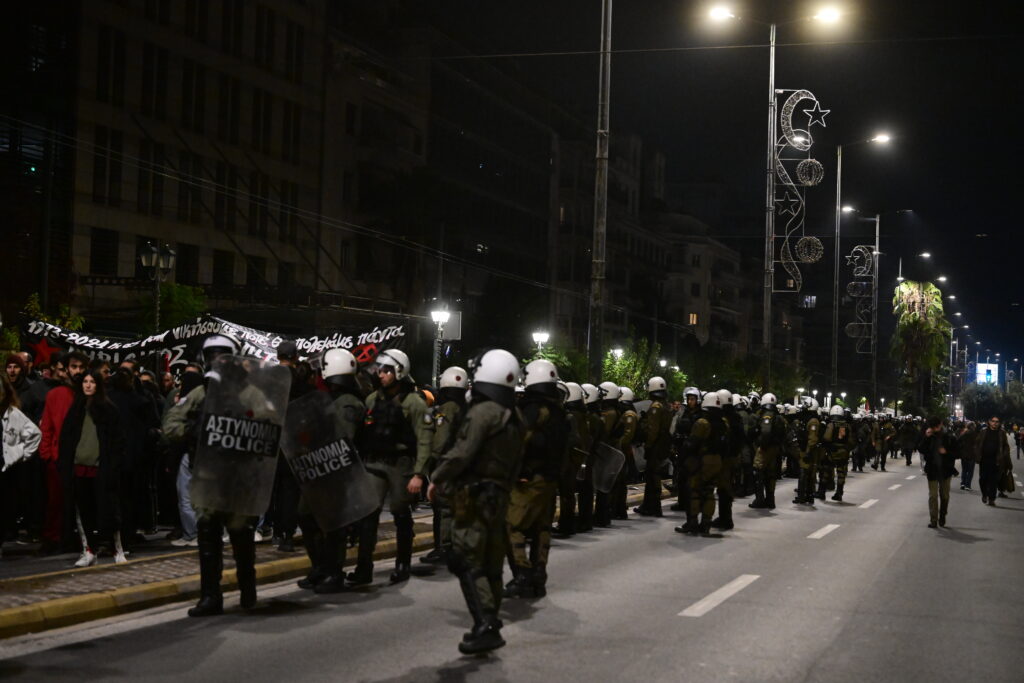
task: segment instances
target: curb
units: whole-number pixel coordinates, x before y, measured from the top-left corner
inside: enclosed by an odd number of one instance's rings
[[[175,602],[191,601],[199,596],[200,574],[98,592],[61,598],[0,610],[0,639],[36,633],[111,617]],[[277,582],[306,574],[311,565],[308,555],[297,556],[256,564],[257,585]],[[388,539],[377,543],[374,560],[394,558],[396,550],[396,540]],[[432,532],[415,534],[413,541],[413,553],[433,548]],[[224,592],[238,589],[234,568],[223,571],[221,587]],[[347,548],[344,566],[354,566],[357,548]],[[642,492],[628,496],[626,504],[631,505],[642,501]],[[672,493],[663,490],[662,499],[673,497]]]

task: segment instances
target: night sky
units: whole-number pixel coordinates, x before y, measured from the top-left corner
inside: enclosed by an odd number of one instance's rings
[[[845,12],[841,24],[829,26],[799,19],[814,14],[821,2],[732,2],[734,14],[778,22],[776,87],[811,89],[829,113],[825,130],[815,126],[813,156],[826,165],[825,181],[808,192],[807,233],[822,237],[827,255],[816,265],[805,267],[805,292],[831,303],[835,145],[844,143],[843,202],[871,214],[882,212],[882,331],[893,324],[888,304],[900,256],[906,278],[949,277],[943,291],[957,295],[946,312],[962,311],[975,340],[1006,358],[1024,355],[1024,289],[1019,271],[1024,264],[1024,243],[1019,239],[1021,178],[1015,161],[1022,151],[1021,53],[1024,22],[1022,2],[872,1],[831,3]],[[768,58],[768,27],[744,20],[715,24],[705,18],[713,3],[688,0],[617,0],[613,20],[613,50],[699,48],[664,52],[626,52],[613,55],[611,133],[632,131],[667,154],[669,180],[724,183],[728,188],[729,213],[751,217],[753,228],[722,240],[749,253],[761,253]],[[597,50],[600,36],[600,0],[489,2],[446,0],[439,12],[458,32],[475,37],[480,54]],[[588,122],[596,119],[597,58],[596,54],[501,58]],[[874,235],[870,224],[845,219],[843,252],[855,244],[856,229]],[[888,147],[846,145],[884,130],[895,137]],[[929,263],[914,256],[925,249],[933,255]]]

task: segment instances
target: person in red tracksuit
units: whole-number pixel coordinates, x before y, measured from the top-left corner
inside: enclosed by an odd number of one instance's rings
[[[88,365],[88,357],[78,352],[70,352],[54,363],[53,368],[54,378],[60,380],[62,384],[50,390],[46,397],[40,426],[42,438],[39,448],[40,459],[45,463],[47,499],[42,537],[41,553],[58,552],[61,548],[64,517],[62,483],[57,467],[61,429],[74,398],[73,385],[79,382]]]

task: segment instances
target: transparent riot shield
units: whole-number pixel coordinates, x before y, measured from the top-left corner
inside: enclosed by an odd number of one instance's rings
[[[603,493],[610,492],[619,473],[626,461],[623,452],[603,442],[598,444],[594,451],[591,472],[595,489]]]
[[[268,507],[274,482],[278,450],[291,384],[291,373],[288,368],[254,359],[235,356],[220,356],[209,370],[191,484],[192,505],[198,509],[248,516],[261,516]]]
[[[296,478],[305,501],[319,526],[326,532],[342,528],[366,517],[380,505],[375,478],[367,472],[352,442],[343,437],[338,414],[331,397],[323,392],[312,392],[293,401],[288,407],[281,443],[281,449]]]

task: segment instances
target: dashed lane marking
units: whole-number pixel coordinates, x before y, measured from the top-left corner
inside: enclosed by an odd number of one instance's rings
[[[811,534],[806,537],[809,539],[820,539],[827,535],[836,529],[841,525],[838,524],[828,524]]]
[[[905,478],[907,480],[914,480],[916,477],[916,475],[910,475]]]
[[[864,509],[870,508],[878,502],[878,499],[869,499],[859,506],[859,508]]]
[[[888,486],[888,490],[892,491],[897,489],[901,487],[903,485],[899,484],[896,484],[889,487]]]
[[[744,574],[683,610],[678,616],[695,617],[701,617],[758,579],[761,575]]]

